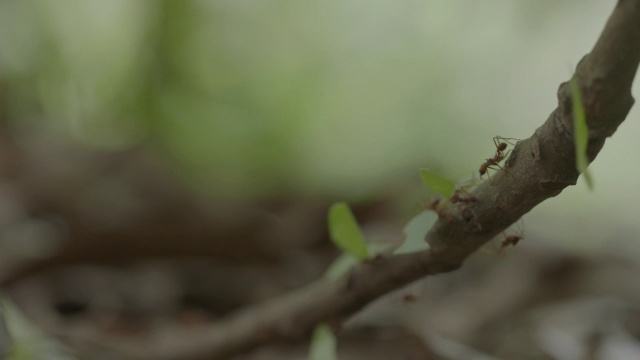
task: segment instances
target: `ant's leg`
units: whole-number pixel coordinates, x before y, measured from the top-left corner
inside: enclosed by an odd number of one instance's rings
[[[505,153],[503,155],[502,159],[504,159],[508,158],[508,157],[512,151],[513,150],[510,150]]]
[[[516,141],[521,141],[521,139],[513,138],[507,138],[499,136],[497,136],[493,139],[502,140],[508,143],[513,146],[515,146],[515,143],[514,145],[513,141],[518,142]]]
[[[524,221],[522,217],[516,222],[516,227],[518,235],[522,238],[524,238]]]
[[[508,174],[511,175],[508,171],[498,164],[497,163],[493,165],[490,166],[496,166],[503,171]],[[495,168],[489,167],[489,169],[496,170]]]
[[[497,148],[499,147],[499,140],[497,140],[501,137],[497,136],[494,136],[496,137],[493,137],[494,146]]]

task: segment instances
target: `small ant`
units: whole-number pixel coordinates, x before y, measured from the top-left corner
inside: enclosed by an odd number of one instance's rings
[[[452,222],[454,219],[451,212],[451,206],[449,202],[443,201],[442,197],[437,197],[429,202],[425,207],[426,209],[434,211],[438,216],[438,217],[441,220]]]
[[[411,303],[415,302],[418,298],[419,297],[415,294],[409,293],[402,295],[402,300],[406,303]]]
[[[450,209],[446,207],[443,206],[441,197],[438,197],[429,202],[428,206],[427,204],[427,209],[431,210],[437,213],[440,220],[449,220],[451,219],[450,215]]]
[[[452,196],[451,195],[450,202],[453,204],[468,204],[473,203],[477,201],[477,198],[472,195],[462,188],[463,189],[456,189],[456,190]],[[460,193],[465,192],[464,196]]]
[[[487,173],[488,169],[492,168],[492,166],[496,166],[506,172],[506,170],[499,165],[499,161],[500,162],[504,159],[504,155],[500,152],[499,152],[492,158],[486,159],[485,163],[483,163],[479,169],[480,178],[481,177]]]
[[[429,202],[427,208],[436,212],[439,208],[442,198],[438,197]]]
[[[509,155],[510,151],[504,153],[509,144],[513,145],[509,140],[518,140],[511,138],[504,138],[496,135],[493,139],[494,145],[496,148],[496,153],[493,158],[486,159],[479,169],[480,178],[481,177],[486,174],[488,170],[494,166],[496,166],[504,171],[508,173],[499,163],[503,160]]]
[[[501,245],[501,249],[509,245],[516,246],[519,241],[523,239],[523,237],[518,235],[509,235],[511,236],[507,236],[502,242]]]
[[[514,235],[505,236],[504,240],[501,242],[501,246],[499,252],[499,253],[502,252],[505,247],[510,246],[516,246],[518,242],[524,239],[524,228],[523,221],[522,218],[520,224],[518,227],[518,234]]]
[[[395,295],[392,301],[394,303],[402,303],[406,305],[415,303],[419,298],[419,295],[413,292],[403,293],[400,297],[396,298]]]

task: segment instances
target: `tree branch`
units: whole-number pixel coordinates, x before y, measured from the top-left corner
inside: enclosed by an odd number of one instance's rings
[[[425,237],[431,248],[425,252],[377,258],[354,267],[350,273],[337,282],[319,281],[304,288],[232,315],[205,329],[189,329],[180,334],[172,334],[181,340],[173,343],[164,342],[162,335],[148,339],[150,346],[140,347],[140,339],[121,339],[116,342],[119,351],[139,359],[164,359],[208,357],[222,358],[250,350],[267,343],[304,338],[320,322],[337,323],[379,297],[422,277],[458,269],[467,257],[542,201],[559,194],[565,187],[575,184],[579,175],[576,169],[572,129],[572,111],[571,94],[568,83],[562,83],[558,92],[559,105],[529,139],[518,142],[506,163],[508,173],[500,171],[475,189],[472,194],[478,199],[474,203],[454,207],[450,218],[438,221]],[[579,64],[575,74],[581,89],[590,132],[588,153],[591,159],[595,158],[607,138],[612,135],[627,115],[634,101],[631,95],[631,87],[640,59],[640,0],[620,0],[593,49]]]

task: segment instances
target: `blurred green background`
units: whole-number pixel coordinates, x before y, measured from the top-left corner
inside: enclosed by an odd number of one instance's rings
[[[420,190],[417,168],[426,166],[456,179],[468,178],[493,151],[492,136],[528,138],[556,105],[555,90],[594,42],[616,1],[487,1],[480,3],[441,1],[247,1],[7,0],[0,2],[0,85],[12,134],[16,139],[33,131],[55,141],[80,143],[99,150],[123,150],[143,145],[155,149],[188,185],[204,195],[229,198],[258,198],[317,195],[352,200],[405,191],[408,198]],[[589,194],[582,183],[538,207],[527,219],[527,231],[541,231],[545,239],[603,250],[619,246],[640,256],[640,247],[633,237],[639,232],[634,210],[639,199],[634,187],[639,174],[632,155],[640,151],[636,108],[592,166],[597,191]]]

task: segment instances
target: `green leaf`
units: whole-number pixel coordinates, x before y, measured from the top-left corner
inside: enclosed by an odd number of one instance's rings
[[[364,260],[370,257],[364,238],[356,221],[348,205],[341,202],[331,206],[328,218],[330,237],[337,247],[348,254],[359,260]]]
[[[583,175],[589,189],[593,191],[593,181],[587,169],[589,162],[587,155],[588,139],[588,126],[586,122],[585,110],[583,105],[581,91],[577,80],[574,76],[570,81],[572,93],[573,117],[574,140],[576,155],[576,168]]]
[[[425,240],[425,236],[428,231],[438,219],[438,215],[434,212],[430,211],[425,211],[412,218],[407,224],[404,229],[405,238],[403,244],[393,252],[394,254],[398,254],[418,252],[429,248],[429,244]]]
[[[445,197],[448,199],[454,194],[455,190],[455,182],[445,177],[439,175],[426,169],[420,169],[420,175],[423,183],[436,193]]]
[[[324,324],[320,324],[315,328],[311,339],[310,350],[308,360],[338,360],[337,351],[337,342],[335,336],[329,327]]]

